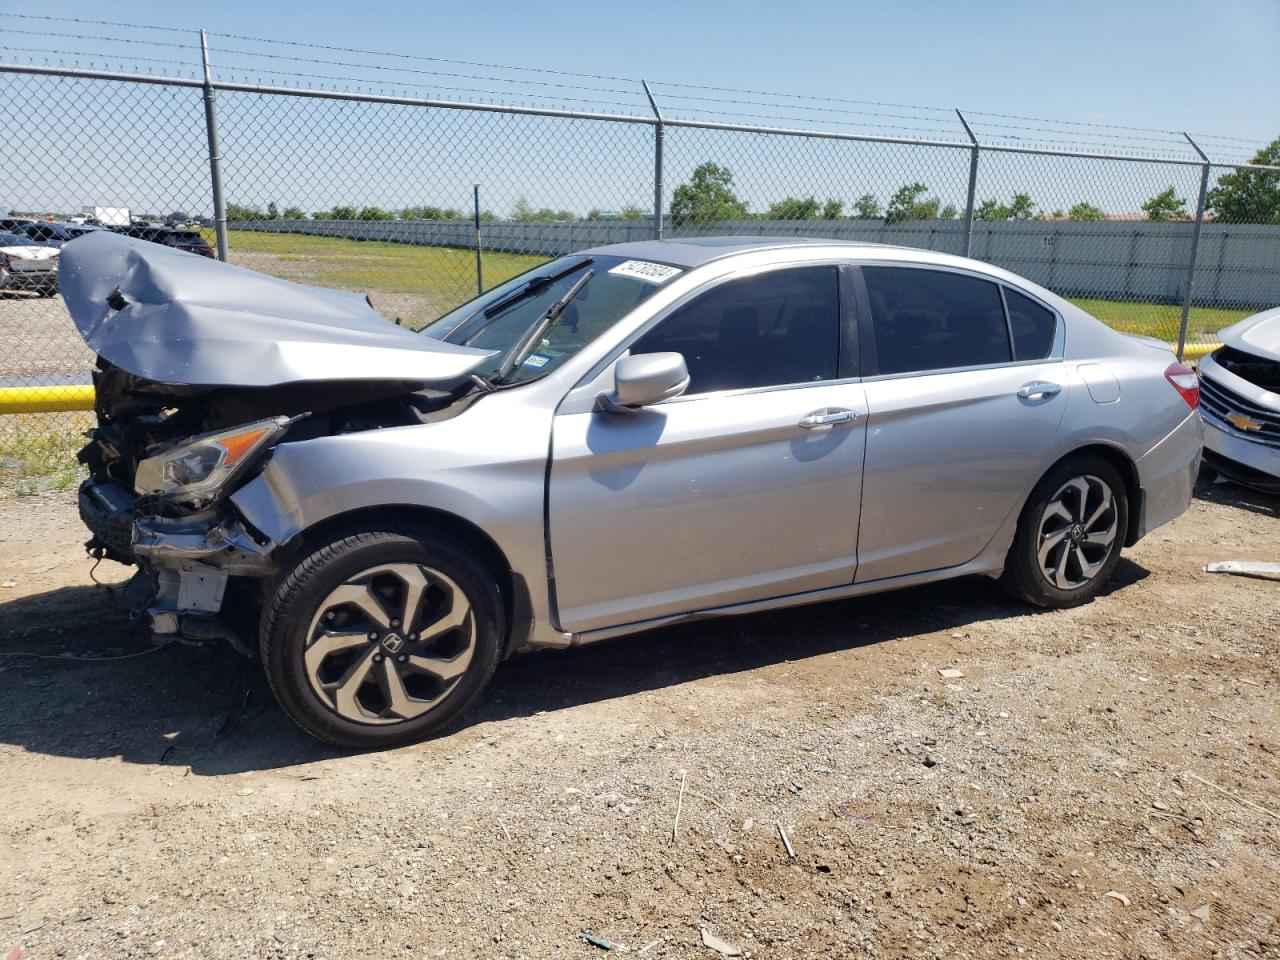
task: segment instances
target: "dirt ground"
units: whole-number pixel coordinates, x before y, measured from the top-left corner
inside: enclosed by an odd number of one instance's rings
[[[53,658],[0,657],[2,789],[0,793],[0,957],[592,957],[602,953],[578,934],[607,938],[618,955],[715,959],[703,930],[755,957],[1280,957],[1280,583],[1201,573],[1210,559],[1280,559],[1280,504],[1207,479],[1189,513],[1127,552],[1109,595],[1073,612],[1032,612],[976,579],[867,599],[668,629],[571,653],[523,656],[501,668],[486,699],[450,734],[416,747],[365,755],[330,752],[298,732],[275,706],[252,664],[223,649],[149,648],[110,590],[93,584],[71,495],[0,500],[0,651]],[[127,571],[103,563],[98,578],[119,584]]]

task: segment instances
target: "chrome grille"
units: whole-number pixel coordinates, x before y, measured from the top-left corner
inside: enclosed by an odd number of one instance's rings
[[[1202,375],[1200,379],[1200,399],[1202,412],[1223,425],[1241,438],[1267,445],[1280,447],[1280,412],[1263,407],[1207,376]],[[1261,426],[1256,430],[1243,429],[1227,420],[1231,415],[1244,415]]]

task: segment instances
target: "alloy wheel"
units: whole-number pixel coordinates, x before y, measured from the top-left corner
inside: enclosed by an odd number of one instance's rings
[[[391,563],[367,569],[332,590],[321,603],[309,627],[303,660],[311,688],[329,708],[345,719],[363,724],[390,724],[418,718],[446,700],[470,665],[475,649],[475,620],[466,594],[451,578],[429,567],[412,563]]]
[[[1038,536],[1037,560],[1042,574],[1051,585],[1062,590],[1074,590],[1087,584],[1099,574],[1111,554],[1118,535],[1118,515],[1113,491],[1107,483],[1094,474],[1076,476],[1063,484],[1051,498],[1041,514]]]

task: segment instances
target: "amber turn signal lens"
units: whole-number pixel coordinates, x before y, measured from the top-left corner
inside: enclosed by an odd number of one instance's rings
[[[216,441],[226,452],[223,466],[232,467],[249,452],[253,449],[258,442],[269,432],[269,428],[258,428],[244,433],[222,438]]]

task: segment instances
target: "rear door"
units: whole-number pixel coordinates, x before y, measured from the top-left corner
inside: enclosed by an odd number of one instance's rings
[[[860,333],[868,410],[867,435],[857,579],[862,582],[960,565],[976,557],[1037,479],[1065,410],[1067,395],[1061,351],[1062,321],[1048,307],[1007,286],[961,271],[893,265],[862,267],[860,274]]]
[[[780,269],[719,284],[678,308],[630,345],[632,354],[673,351],[684,355],[692,379],[686,394],[634,413],[562,412],[555,418],[549,496],[549,533],[560,627],[577,632],[853,582],[866,405],[861,384],[851,374],[853,311],[842,307],[836,265]]]

